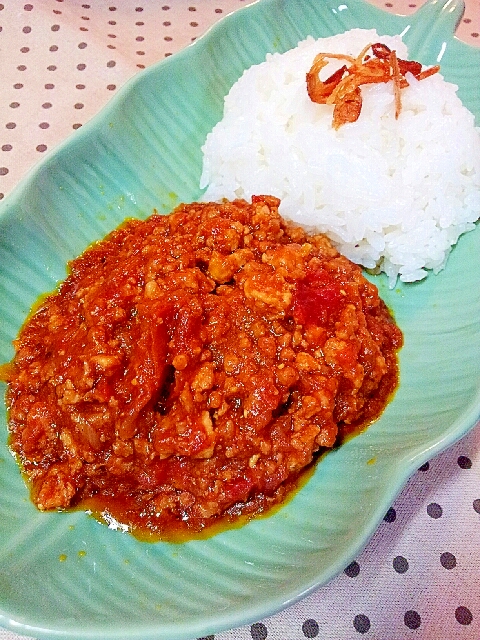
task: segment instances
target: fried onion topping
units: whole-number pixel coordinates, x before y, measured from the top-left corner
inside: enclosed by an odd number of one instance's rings
[[[333,118],[333,127],[337,130],[344,124],[357,121],[360,115],[362,104],[361,85],[393,81],[395,101],[395,115],[397,119],[401,111],[401,90],[409,85],[406,74],[410,73],[418,80],[422,80],[438,72],[441,68],[437,65],[422,71],[422,64],[416,61],[403,60],[397,57],[396,52],[384,44],[380,43],[373,43],[366,46],[356,58],[348,55],[329,53],[320,53],[316,56],[310,69],[306,75],[307,91],[310,98],[314,103],[334,105]],[[344,61],[343,65],[323,82],[319,77],[320,71],[333,59]]]

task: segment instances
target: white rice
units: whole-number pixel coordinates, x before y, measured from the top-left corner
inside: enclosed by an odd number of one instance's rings
[[[408,74],[410,86],[401,92],[402,111],[396,120],[392,82],[362,86],[363,107],[358,122],[344,125],[335,131],[332,126],[333,106],[315,104],[307,97],[305,76],[318,52],[333,52],[357,55],[367,43],[383,42],[405,60],[409,56],[400,37],[379,36],[375,30],[354,30],[318,41],[310,37],[285,54],[268,55],[266,61],[247,70],[232,88],[225,100],[224,116],[208,136],[203,148],[204,160],[201,188],[206,188],[203,200],[249,198],[255,194],[270,194],[281,198],[280,214],[310,230],[326,233],[345,256],[369,269],[379,268],[387,273],[392,287],[398,278],[406,282],[421,280],[430,269],[436,273],[444,267],[450,250],[461,234],[472,229],[480,214],[480,129],[475,128],[473,115],[464,107],[456,94],[457,87],[445,81],[439,73],[419,82]],[[336,67],[327,66],[320,76],[325,79]]]

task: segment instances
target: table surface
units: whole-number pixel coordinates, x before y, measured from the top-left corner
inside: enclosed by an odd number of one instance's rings
[[[480,424],[461,441],[419,469],[386,514],[376,534],[358,558],[330,583],[281,613],[248,626],[214,635],[217,640],[330,638],[350,640],[362,636],[379,640],[421,639],[426,640],[480,639]],[[0,199],[7,195],[34,163],[99,111],[123,83],[138,71],[182,49],[223,16],[247,4],[252,0],[92,0],[90,5],[80,0],[32,0],[25,4],[17,0],[7,0],[0,5],[0,76],[3,84],[0,99]],[[480,0],[466,0],[466,10],[456,35],[471,46],[480,46]],[[416,0],[374,1],[380,8],[400,14],[410,14],[423,3]],[[0,640],[19,640],[22,636],[0,629]]]

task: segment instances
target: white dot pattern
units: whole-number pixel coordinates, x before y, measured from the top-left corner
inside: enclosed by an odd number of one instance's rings
[[[377,640],[446,639],[479,640],[480,628],[480,424],[464,440],[420,468],[387,513],[368,547],[332,582],[281,613],[244,627],[205,637],[211,640],[300,640],[306,638],[352,639],[363,636]],[[35,162],[93,116],[129,78],[142,69],[186,47],[221,17],[254,0],[143,0],[33,0],[29,3],[9,0],[0,4],[0,43],[2,90],[0,97],[0,199],[9,192]],[[480,7],[478,0],[467,0],[465,13],[456,33],[460,39],[479,47]],[[374,1],[379,6],[394,13],[409,14],[423,3],[406,0]],[[22,636],[0,629],[0,640],[18,640]]]

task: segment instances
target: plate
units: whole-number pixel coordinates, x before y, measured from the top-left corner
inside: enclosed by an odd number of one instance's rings
[[[369,539],[408,477],[425,461],[461,437],[476,423],[480,413],[480,232],[480,227],[460,239],[445,271],[422,282],[389,290],[384,277],[374,279],[404,332],[405,345],[400,354],[401,380],[398,392],[380,419],[369,429],[323,459],[307,483],[290,502],[273,515],[207,539],[180,544],[144,543],[100,524],[82,512],[41,514],[34,508],[17,467],[5,444],[7,437],[5,407],[0,414],[0,625],[39,638],[178,640],[203,636],[260,619],[290,604],[331,579],[354,559]],[[480,51],[466,46],[452,36],[464,8],[457,0],[430,2],[410,17],[393,16],[359,0],[262,0],[227,17],[193,45],[133,78],[102,112],[41,163],[0,206],[0,362],[13,356],[12,341],[35,299],[65,277],[65,263],[129,216],[147,217],[154,207],[168,213],[178,202],[198,199],[202,144],[208,131],[222,116],[223,97],[245,68],[264,59],[266,53],[291,48],[307,35],[326,36],[354,27],[374,28],[388,34],[403,33],[412,57],[430,65],[439,61],[445,78],[458,84],[462,101],[480,117]]]

